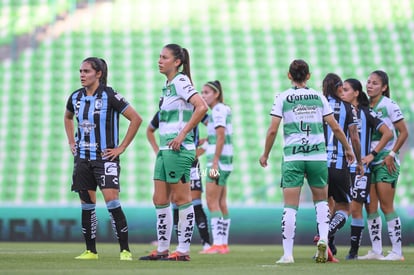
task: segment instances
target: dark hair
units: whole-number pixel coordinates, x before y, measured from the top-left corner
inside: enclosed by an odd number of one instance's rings
[[[214,91],[215,93],[219,93],[218,101],[221,103],[225,102],[224,101],[222,88],[221,84],[219,80],[214,80],[216,81],[210,81],[205,84],[207,86],[211,87]]]
[[[192,82],[190,67],[190,59],[188,50],[185,48],[183,48],[177,44],[168,44],[163,48],[167,48],[171,50],[173,55],[175,59],[179,59],[181,62],[178,68],[182,65],[183,67],[181,73],[187,75],[190,80],[191,84]]]
[[[387,89],[381,94],[389,98],[390,96],[390,92],[389,79],[387,73],[381,70],[376,70],[371,73],[371,74],[375,74],[380,77],[382,83],[382,87],[387,86]]]
[[[301,59],[297,59],[291,62],[289,69],[289,72],[291,76],[293,81],[296,82],[301,83],[306,81],[309,73],[309,67],[307,63],[303,60]]]
[[[339,87],[343,85],[341,78],[336,74],[334,73],[328,73],[323,80],[322,85],[323,94],[327,97],[330,96],[337,99],[340,99],[337,95],[336,93],[338,88]]]
[[[361,83],[359,80],[352,78],[348,78],[350,79],[346,79],[344,82],[348,83],[352,88],[354,90],[359,92],[357,99],[357,100],[360,105],[368,107],[369,105],[369,101],[368,97],[364,91]]]
[[[85,62],[89,63],[96,72],[101,72],[101,76],[99,80],[99,83],[104,86],[108,85],[107,84],[108,69],[106,61],[104,59],[96,57],[89,57],[85,59],[84,59],[82,63]]]

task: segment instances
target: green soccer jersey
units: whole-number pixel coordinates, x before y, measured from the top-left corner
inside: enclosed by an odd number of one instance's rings
[[[169,150],[168,143],[176,137],[189,121],[193,113],[194,107],[188,100],[197,92],[192,85],[190,80],[186,75],[179,73],[174,78],[169,84],[168,81],[162,91],[162,105],[160,106],[159,119],[160,150]],[[186,136],[186,137],[182,144],[183,147],[188,150],[195,150],[193,131],[190,131]]]
[[[276,97],[271,111],[271,115],[279,117],[283,119],[284,144],[284,161],[294,161],[298,160],[317,161],[326,161],[327,157],[323,127],[324,123],[323,117],[332,114],[332,110],[327,100],[323,94],[312,89],[306,88],[290,88]]]
[[[209,117],[209,121],[207,126],[208,142],[208,146],[206,152],[207,162],[207,166],[210,167],[212,166],[212,162],[215,154],[216,146],[216,127],[225,127],[225,139],[223,149],[220,156],[219,161],[219,168],[224,171],[233,171],[233,165],[232,163],[233,159],[232,132],[231,113],[231,109],[226,105],[222,103],[217,103],[212,109],[211,115]]]
[[[386,145],[378,155],[377,155],[372,163],[373,165],[377,164],[382,163],[383,160],[389,153],[393,148],[397,139],[397,133],[394,124],[404,118],[399,106],[393,101],[389,97],[382,96],[378,103],[371,109],[377,116],[380,119],[384,122],[393,133],[393,137]],[[381,133],[377,130],[372,136],[371,146],[371,150],[375,149],[381,138]],[[398,154],[395,158],[398,164],[399,162]]]

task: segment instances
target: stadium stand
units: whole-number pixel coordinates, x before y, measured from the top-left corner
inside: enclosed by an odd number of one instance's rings
[[[364,82],[370,72],[378,68],[386,70],[390,75],[392,96],[402,107],[410,128],[413,129],[413,69],[414,55],[411,48],[414,43],[414,0],[399,1],[398,7],[390,0],[381,1],[393,7],[385,14],[376,10],[378,3],[372,0],[363,1],[370,12],[365,27],[346,21],[334,21],[335,14],[326,19],[320,18],[312,24],[314,8],[302,12],[302,18],[296,20],[285,15],[275,19],[275,10],[293,11],[298,5],[288,1],[261,0],[254,6],[252,1],[210,1],[202,1],[197,5],[192,1],[181,1],[193,11],[178,18],[171,18],[151,1],[120,1],[90,1],[89,16],[76,18],[78,24],[53,37],[47,37],[36,46],[21,52],[18,59],[4,61],[0,65],[0,204],[47,203],[69,204],[78,202],[70,191],[72,164],[63,126],[63,115],[67,98],[71,92],[79,87],[78,69],[82,60],[91,55],[104,57],[109,65],[109,83],[128,99],[143,117],[144,122],[134,142],[122,157],[122,194],[124,202],[132,204],[151,204],[152,190],[152,171],[155,157],[145,137],[145,128],[157,109],[160,90],[165,78],[157,72],[157,58],[163,45],[172,42],[183,45],[190,50],[194,83],[198,90],[205,81],[218,79],[222,82],[226,101],[232,107],[234,128],[235,166],[229,185],[229,201],[234,204],[251,205],[281,203],[280,176],[281,137],[277,139],[268,170],[261,168],[258,162],[269,121],[269,113],[275,94],[289,87],[286,75],[288,65],[293,58],[302,58],[309,61],[312,73],[309,86],[321,89],[321,81],[327,72],[336,72],[344,78],[355,77]],[[54,7],[48,6],[49,1],[12,1],[2,0],[0,6],[1,29],[8,29],[0,35],[0,45],[9,45],[14,37],[35,32],[35,27],[53,23],[57,15],[66,11],[69,17],[76,17],[76,1],[57,1]],[[412,146],[404,149],[397,203],[407,205],[414,195],[413,176],[409,171],[414,155]],[[171,15],[180,9],[167,1],[161,1]],[[359,6],[354,0],[340,4],[350,11]],[[311,0],[306,2],[328,4],[323,0]],[[20,18],[28,13],[27,21],[19,22]]]

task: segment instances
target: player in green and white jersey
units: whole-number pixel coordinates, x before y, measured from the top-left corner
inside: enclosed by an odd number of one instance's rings
[[[201,252],[204,254],[225,254],[229,253],[228,242],[228,238],[231,221],[227,205],[227,181],[230,174],[233,169],[233,154],[232,137],[231,110],[229,106],[223,103],[223,92],[221,84],[217,79],[206,83],[203,87],[202,92],[202,96],[210,108],[211,113],[207,128],[208,140],[207,138],[208,145],[206,149],[207,163],[206,197],[207,203],[210,213],[210,222],[213,241],[213,245],[209,248]]]
[[[284,208],[282,220],[282,231],[284,254],[276,263],[294,263],[293,246],[295,234],[296,214],[298,209],[301,189],[305,176],[311,189],[316,212],[316,219],[320,238],[317,245],[318,250],[315,258],[316,262],[327,262],[327,246],[330,214],[327,199],[327,178],[328,174],[326,149],[323,126],[325,122],[329,125],[335,135],[344,147],[344,151],[348,162],[352,162],[355,157],[344,133],[335,119],[331,108],[323,94],[307,87],[306,83],[310,76],[308,65],[304,60],[295,60],[290,64],[288,76],[294,86],[276,97],[271,112],[272,120],[267,132],[264,151],[259,161],[262,167],[266,167],[268,163],[268,158],[277,135],[278,129],[283,118],[283,130],[284,140],[282,174],[282,183],[284,202]]]
[[[193,128],[197,126],[208,110],[207,105],[192,85],[190,69],[190,62],[188,50],[176,44],[167,44],[161,51],[158,63],[160,73],[164,74],[168,78],[162,90],[162,102],[159,115],[159,130],[160,142],[154,170],[154,187],[153,202],[156,208],[157,222],[156,226],[158,246],[150,255],[141,257],[140,260],[157,260],[190,261],[189,254],[194,225],[194,209],[192,203],[190,184],[190,169],[195,158],[195,147],[193,135]],[[169,254],[169,250],[173,226],[173,217],[170,203],[171,193],[175,194],[172,201],[179,207],[178,245],[174,253]],[[183,71],[178,70],[182,65]]]
[[[372,172],[370,194],[370,202],[366,208],[368,216],[368,226],[372,247],[367,255],[358,257],[358,259],[374,259],[395,261],[404,259],[402,251],[401,221],[394,208],[394,201],[396,185],[398,180],[400,169],[400,162],[398,157],[398,153],[408,137],[408,130],[402,113],[400,108],[390,97],[389,76],[383,71],[377,70],[370,74],[366,85],[367,93],[370,98],[370,106],[372,110],[379,118],[383,120],[393,133],[393,137],[379,153],[374,150],[379,142],[381,134],[377,132],[372,136],[371,149],[371,153],[374,157],[371,170]],[[378,201],[387,221],[388,233],[392,245],[392,249],[387,256],[383,256],[381,235],[382,221],[378,211]]]

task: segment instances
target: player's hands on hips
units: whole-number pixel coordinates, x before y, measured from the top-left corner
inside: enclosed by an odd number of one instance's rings
[[[185,136],[183,137],[180,132],[180,134],[176,135],[178,136],[173,139],[173,140],[168,143],[169,148],[170,148],[175,151],[180,151],[180,148],[183,141],[185,137]]]
[[[112,161],[126,150],[122,147],[115,147],[117,148],[106,149],[103,151],[102,156],[103,159],[108,159]]]

